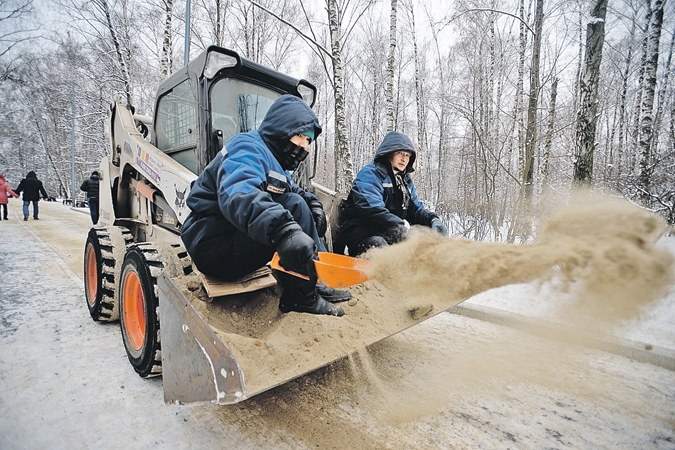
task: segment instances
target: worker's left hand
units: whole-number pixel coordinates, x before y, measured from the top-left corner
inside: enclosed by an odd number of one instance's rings
[[[316,199],[308,201],[308,205],[312,214],[316,226],[317,232],[319,237],[324,237],[327,230],[327,222],[324,210],[321,203]]]
[[[431,224],[431,228],[435,231],[440,233],[446,237],[449,233],[447,227],[443,224],[441,220],[437,218],[436,218],[432,220]]]

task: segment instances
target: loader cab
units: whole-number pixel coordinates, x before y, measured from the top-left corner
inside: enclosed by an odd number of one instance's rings
[[[280,96],[287,93],[303,98],[312,107],[316,97],[316,87],[304,80],[299,80],[272,69],[262,66],[239,55],[234,51],[211,45],[196,58],[160,86],[156,99],[152,138],[154,145],[198,176],[231,137],[238,133],[251,131],[258,128],[271,104]]]

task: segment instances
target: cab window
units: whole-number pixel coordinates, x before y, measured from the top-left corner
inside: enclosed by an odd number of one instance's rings
[[[224,143],[237,133],[250,131],[258,129],[268,110],[272,104],[281,94],[275,91],[237,79],[223,78],[215,83],[211,90],[210,96],[211,108],[211,124],[212,130],[222,130]]]
[[[196,93],[192,86],[192,82],[189,78],[161,97],[158,103],[155,128],[156,127],[157,147],[169,155],[181,164],[196,174],[198,169],[198,160],[196,154],[197,138],[197,104]]]

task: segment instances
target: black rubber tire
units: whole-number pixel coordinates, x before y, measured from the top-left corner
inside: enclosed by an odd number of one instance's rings
[[[121,316],[121,331],[124,344],[129,360],[135,371],[143,378],[161,375],[161,350],[157,278],[164,267],[159,252],[150,243],[132,244],[127,250],[122,266],[119,284],[119,296]],[[144,325],[139,326],[132,310],[143,316]],[[133,292],[136,283],[140,286],[140,291]],[[142,299],[137,299],[138,295],[142,295]],[[143,305],[136,304],[139,300]]]
[[[133,239],[129,230],[122,227],[92,227],[88,233],[84,253],[84,285],[85,299],[90,315],[94,321],[111,322],[119,319],[119,311],[116,290],[117,286],[116,277],[119,272],[119,267],[127,246],[132,243]]]

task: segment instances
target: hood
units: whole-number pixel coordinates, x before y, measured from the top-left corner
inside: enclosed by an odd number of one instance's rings
[[[276,154],[281,154],[289,139],[295,135],[300,134],[310,129],[314,129],[314,139],[318,138],[322,130],[317,117],[308,104],[298,97],[288,94],[284,94],[275,101],[267,112],[258,130],[259,133],[266,145]]]
[[[100,179],[99,173],[96,171],[95,171],[91,173],[90,179],[97,181],[101,180]]]
[[[413,165],[416,159],[416,151],[412,142],[408,136],[399,132],[392,131],[387,134],[378,148],[374,159],[377,161],[384,162],[388,160],[390,154],[396,151],[403,150],[412,153],[406,169],[406,173],[414,172]]]
[[[37,178],[37,177],[34,171],[29,171],[26,176],[26,178]]]

